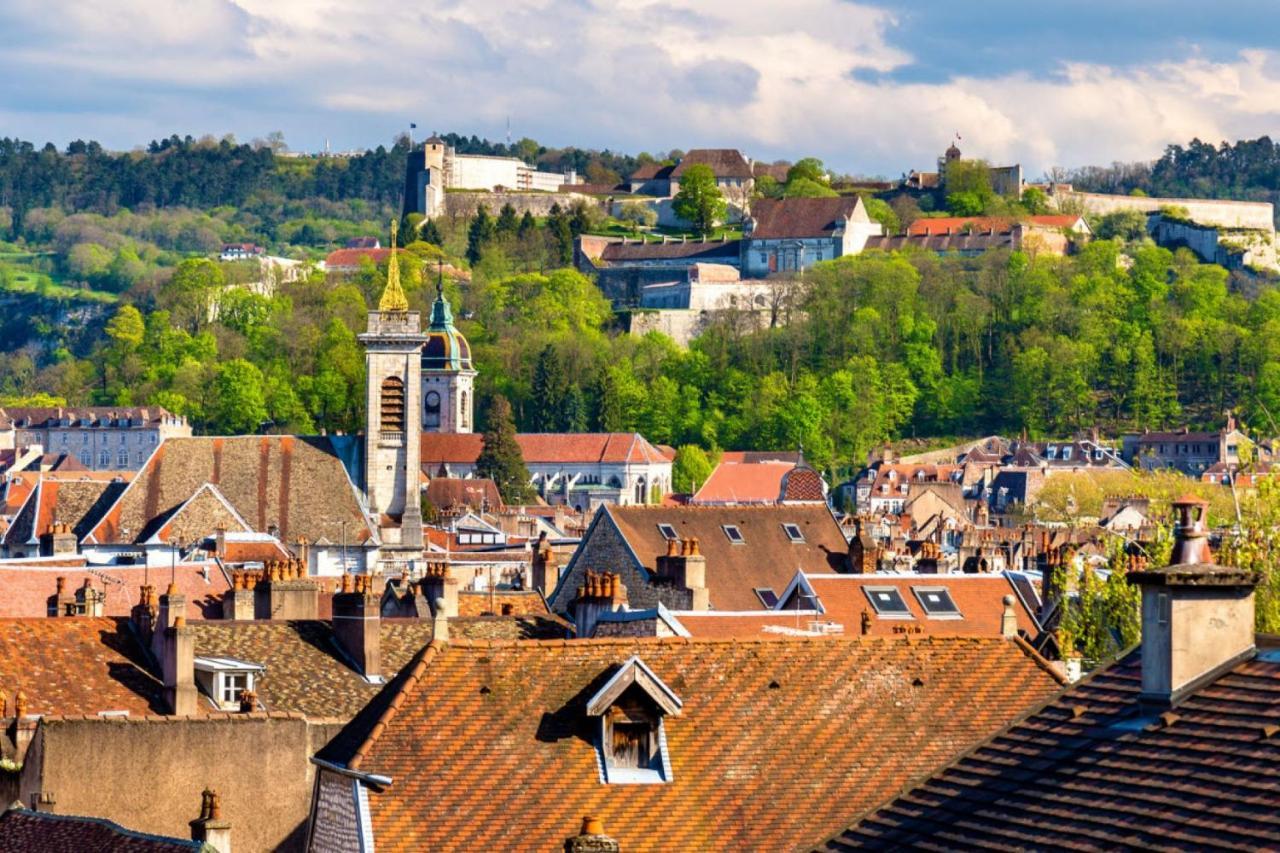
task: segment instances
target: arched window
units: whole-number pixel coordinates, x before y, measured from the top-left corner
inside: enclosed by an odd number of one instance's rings
[[[424,410],[423,421],[424,427],[433,428],[437,428],[440,426],[441,404],[440,394],[435,391],[431,391],[426,394],[424,401]]]
[[[397,376],[391,376],[384,380],[381,387],[381,403],[380,407],[381,427],[382,432],[405,432],[405,392],[403,380]]]
[[[638,504],[642,504],[646,503],[646,485],[644,477],[640,477],[635,484],[635,502]]]

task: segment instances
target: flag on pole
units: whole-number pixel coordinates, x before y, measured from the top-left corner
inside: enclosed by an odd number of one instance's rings
[[[412,129],[416,129],[417,126],[416,123],[410,123],[410,128]]]

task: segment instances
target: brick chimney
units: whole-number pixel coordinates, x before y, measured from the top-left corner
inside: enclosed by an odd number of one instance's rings
[[[333,595],[332,610],[332,626],[335,639],[367,680],[381,676],[380,657],[380,598],[370,593],[370,585],[364,584],[361,590],[355,590],[348,574],[344,575],[341,589]]]
[[[244,570],[232,571],[232,585],[223,595],[222,619],[226,620],[247,621],[255,618],[255,596],[254,585],[257,579],[250,573]]]
[[[75,615],[75,595],[66,591],[66,577],[58,576],[55,580],[55,593],[47,599],[47,614],[52,617],[61,617]]]
[[[1172,503],[1177,516],[1171,566],[1132,573],[1128,578],[1142,586],[1142,700],[1158,705],[1167,706],[1254,652],[1254,588],[1258,579],[1256,573],[1213,563],[1206,524],[1207,503],[1189,495]]]
[[[540,533],[531,557],[532,576],[532,586],[542,592],[544,596],[549,596],[555,589],[559,580],[559,569],[555,555],[545,530]]]
[[[267,565],[265,580],[259,581],[254,589],[254,618],[280,620],[315,620],[318,616],[318,606],[319,590],[317,582],[306,575],[306,570],[296,558],[272,562]]]
[[[440,608],[443,607],[443,615],[447,618],[455,618],[458,614],[458,581],[452,577],[448,564],[444,562],[429,562],[419,585],[421,595],[431,604],[433,615],[441,615]]]
[[[162,652],[159,656],[162,670],[165,700],[171,714],[178,716],[193,716],[196,709],[197,693],[194,681],[194,640],[191,629],[187,626],[185,616],[178,615],[172,626],[163,630]],[[158,628],[157,635],[162,634]]]
[[[867,529],[870,523],[869,519],[857,516],[854,520],[855,532],[849,543],[849,556],[850,570],[856,574],[873,574],[877,572],[880,554],[880,548]]]
[[[131,608],[131,623],[144,645],[150,646],[158,617],[154,587],[145,583],[140,589],[139,602]]]
[[[580,638],[590,638],[601,614],[625,609],[627,602],[627,590],[617,574],[608,572],[598,573],[587,569],[583,585],[579,586],[577,596],[572,604],[576,636]]]
[[[698,539],[695,537],[678,541],[668,539],[668,549],[666,555],[658,557],[656,563],[658,576],[679,588],[683,588],[689,592],[691,601],[690,610],[710,610],[709,593],[706,584],[706,558],[700,552]]]
[[[221,816],[220,796],[216,791],[206,788],[202,793],[202,803],[199,817],[189,822],[192,840],[207,843],[219,853],[231,853],[231,836],[230,823]]]
[[[582,825],[579,834],[566,840],[564,846],[565,853],[620,853],[620,846],[618,841],[605,834],[602,822],[597,816],[584,816]]]

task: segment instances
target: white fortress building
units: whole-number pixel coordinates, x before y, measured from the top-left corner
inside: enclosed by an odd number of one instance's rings
[[[577,183],[576,173],[571,170],[561,173],[539,171],[518,158],[481,155],[458,154],[439,137],[433,135],[423,143],[421,150],[409,152],[405,190],[406,212],[418,212],[429,218],[444,211],[444,193],[450,189],[479,191],[558,192],[562,185]]]

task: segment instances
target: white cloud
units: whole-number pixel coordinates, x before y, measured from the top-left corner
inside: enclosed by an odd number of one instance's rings
[[[1266,132],[1280,111],[1280,64],[1274,52],[1250,50],[1222,61],[1192,56],[1133,68],[1065,62],[1051,78],[1013,70],[928,83],[896,83],[891,75],[913,59],[890,42],[893,14],[838,0],[676,0],[469,0],[397,7],[351,0],[230,0],[66,2],[53,17],[44,3],[10,0],[0,12],[0,28],[15,35],[13,47],[0,54],[0,103],[7,132],[35,139],[111,134],[104,141],[123,148],[161,134],[233,131],[246,138],[280,127],[295,146],[314,149],[328,136],[340,147],[376,144],[414,120],[420,127],[499,136],[509,115],[516,132],[552,144],[577,144],[631,151],[728,144],[764,159],[818,155],[838,169],[887,174],[928,167],[956,130],[963,134],[965,152],[999,162],[1021,161],[1032,176],[1048,167],[1153,157],[1169,142],[1249,136]]]

